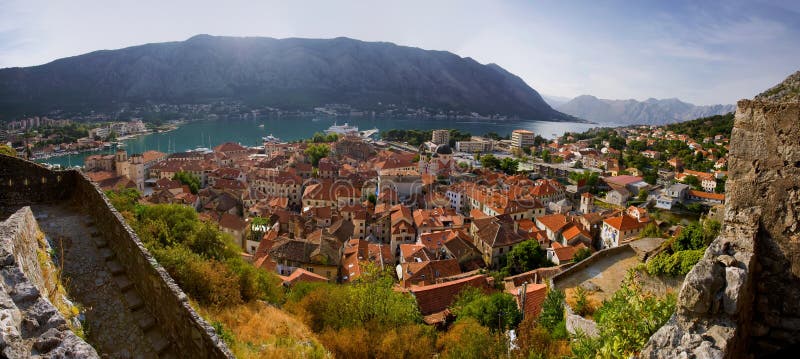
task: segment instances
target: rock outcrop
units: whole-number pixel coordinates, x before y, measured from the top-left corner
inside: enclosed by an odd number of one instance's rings
[[[95,350],[88,344],[70,330],[65,319],[43,293],[47,291],[46,284],[37,257],[39,252],[38,225],[29,207],[24,207],[0,224],[0,295],[0,358],[100,358]]]
[[[781,353],[800,342],[800,103],[796,97],[787,96],[792,90],[780,85],[774,93],[784,94],[777,97],[763,96],[766,100],[743,100],[738,103],[729,156],[729,179],[727,183],[725,217],[721,234],[709,247],[701,260],[687,276],[679,295],[676,312],[667,324],[653,335],[642,352],[641,357],[725,358],[758,357]]]

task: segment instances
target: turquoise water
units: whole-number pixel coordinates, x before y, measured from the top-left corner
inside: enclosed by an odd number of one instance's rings
[[[501,135],[509,134],[512,130],[521,128],[530,130],[547,138],[558,136],[566,132],[581,132],[598,125],[581,123],[522,121],[458,120],[363,118],[356,117],[347,119],[337,118],[279,118],[252,120],[224,120],[191,122],[173,131],[147,135],[123,141],[129,153],[139,153],[149,150],[155,150],[165,152],[181,152],[199,147],[212,148],[221,143],[231,141],[247,146],[262,145],[262,136],[272,135],[286,141],[308,138],[316,132],[322,132],[336,122],[341,125],[345,122],[357,126],[362,130],[376,128],[380,130],[397,129],[426,129],[452,128],[478,135],[482,135],[488,132],[495,132]],[[93,154],[108,153],[113,151],[97,151],[43,159],[38,161],[54,164],[59,164],[63,167],[70,166],[81,166],[85,157]]]

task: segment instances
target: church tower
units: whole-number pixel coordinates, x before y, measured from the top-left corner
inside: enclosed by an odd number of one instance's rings
[[[580,204],[580,211],[585,214],[589,213],[593,211],[593,196],[587,192],[581,195]]]
[[[123,149],[117,149],[115,157],[115,167],[117,176],[129,176],[129,164],[127,152]]]
[[[144,178],[145,180],[143,158],[141,154],[133,154],[129,159],[129,167],[128,178],[136,184],[137,188],[140,192],[144,191]]]

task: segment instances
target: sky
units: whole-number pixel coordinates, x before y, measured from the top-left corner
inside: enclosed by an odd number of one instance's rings
[[[147,43],[184,40],[196,34],[247,36],[330,38],[344,36],[367,41],[385,41],[432,50],[444,50],[485,63],[495,63],[516,74],[543,95],[570,97],[587,94],[610,99],[678,98],[696,104],[734,103],[738,99],[751,98],[800,68],[800,1],[644,1],[430,1],[240,1],[170,0],[166,1],[0,0],[0,68],[43,64],[57,59],[102,49],[115,49]]]

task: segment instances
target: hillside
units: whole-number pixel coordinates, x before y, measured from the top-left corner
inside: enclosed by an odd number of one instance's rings
[[[755,99],[758,100],[776,102],[781,102],[800,101],[800,71],[798,71],[787,77],[784,81],[756,96]]]
[[[704,117],[689,121],[669,125],[664,128],[678,133],[685,134],[694,139],[701,140],[707,137],[713,137],[716,135],[722,135],[729,137],[733,128],[734,120],[734,113],[726,113],[728,114]]]
[[[607,123],[621,125],[639,124],[650,125],[660,125],[685,121],[707,116],[719,115],[734,111],[735,107],[731,105],[698,106],[675,99],[648,99],[642,102],[631,99],[627,100],[612,100],[602,99],[589,95],[581,95],[556,108],[560,111],[584,119],[601,123]]]
[[[470,58],[463,58],[446,51],[432,51],[381,42],[365,42],[347,38],[319,39],[244,37],[223,37],[199,35],[182,42],[155,43],[115,50],[105,50],[57,60],[44,65],[24,68],[8,68],[0,70],[0,113],[11,114],[38,112],[59,108],[77,109],[151,101],[158,103],[198,103],[210,100],[239,100],[251,105],[309,109],[327,103],[342,103],[365,109],[394,104],[416,108],[422,107],[488,115],[497,114],[533,120],[566,121],[575,119],[550,108],[536,91],[519,78],[495,64],[483,65]]]

